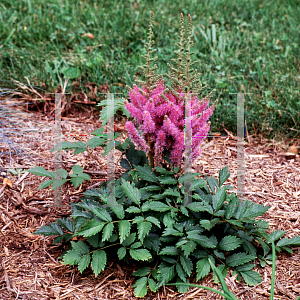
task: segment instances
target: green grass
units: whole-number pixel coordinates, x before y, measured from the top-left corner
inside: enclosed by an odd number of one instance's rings
[[[79,79],[82,89],[89,91],[84,85],[89,82],[96,82],[98,86],[108,83],[110,92],[125,92],[124,97],[128,96],[127,89],[116,84],[122,83],[130,86],[134,83],[133,76],[138,72],[137,66],[142,62],[140,56],[147,34],[150,9],[154,11],[156,24],[153,29],[155,37],[159,68],[159,72],[163,73],[166,69],[166,63],[173,57],[179,29],[180,13],[191,14],[194,31],[194,58],[200,61],[195,67],[201,72],[202,82],[210,87],[206,92],[216,89],[213,99],[219,98],[218,106],[211,120],[213,130],[220,131],[224,128],[236,133],[236,106],[237,96],[228,93],[240,92],[242,84],[246,92],[254,93],[245,97],[245,115],[249,133],[261,133],[268,137],[284,136],[291,139],[300,136],[299,70],[300,66],[299,33],[300,6],[298,1],[264,0],[247,1],[237,0],[222,1],[216,0],[203,1],[171,0],[135,1],[49,0],[45,1],[33,0],[2,0],[0,4],[0,78],[2,87],[8,85],[7,80],[15,79],[25,83],[25,75],[35,86],[47,85],[42,88],[52,93],[67,76],[71,78],[67,92],[71,91],[71,82]],[[81,37],[86,33],[92,33],[96,38]],[[86,48],[91,47],[92,52]]]

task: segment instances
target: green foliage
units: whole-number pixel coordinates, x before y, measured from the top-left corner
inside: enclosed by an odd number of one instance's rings
[[[117,111],[121,111],[126,117],[130,117],[130,115],[125,106],[124,105],[124,98],[119,99],[117,98],[115,99],[114,100],[114,111],[112,115],[111,116],[108,112],[107,105],[107,100],[103,100],[96,106],[104,106],[101,111],[100,116],[100,117],[102,121],[102,125],[103,127],[107,124],[108,120],[115,115]]]
[[[62,257],[64,264],[77,265],[81,273],[90,265],[96,276],[104,269],[109,257],[127,261],[135,260],[141,262],[141,267],[133,275],[139,278],[134,285],[136,297],[144,297],[148,290],[155,291],[165,284],[175,281],[180,291],[186,291],[190,276],[195,273],[198,281],[213,271],[221,283],[224,294],[232,295],[223,285],[220,276],[226,276],[229,267],[237,274],[239,280],[243,279],[248,285],[255,285],[261,282],[260,274],[252,270],[257,262],[270,261],[270,250],[273,242],[277,252],[284,250],[290,251],[290,246],[300,245],[300,237],[297,236],[291,239],[283,238],[284,231],[267,232],[268,226],[267,222],[255,219],[265,213],[270,208],[249,201],[239,202],[235,194],[228,195],[228,186],[222,185],[229,176],[228,167],[221,170],[218,178],[199,178],[200,174],[187,173],[183,175],[162,167],[151,170],[148,165],[132,165],[137,177],[126,180],[120,177],[115,183],[117,205],[122,205],[122,214],[117,214],[114,207],[104,206],[94,199],[102,200],[106,194],[103,188],[96,189],[85,196],[81,203],[72,203],[72,215],[67,219],[60,219],[55,223],[41,227],[34,234],[52,235],[56,237],[53,243],[60,243],[63,239],[67,241],[76,236],[82,236],[85,240],[77,242],[71,241],[71,247]],[[179,188],[179,183],[188,177],[192,178],[192,202],[183,206],[184,192],[183,187]],[[143,266],[142,261],[147,262],[147,267]]]
[[[65,184],[68,180],[77,188],[86,180],[91,180],[89,175],[83,172],[83,168],[75,164],[72,168],[72,172],[68,173],[65,169],[59,169],[55,171],[47,171],[45,168],[38,166],[32,168],[27,171],[38,176],[43,176],[52,178],[41,183],[38,189],[42,189],[52,185],[51,191]],[[85,143],[80,141],[74,142],[69,142],[65,141],[56,145],[50,152],[63,150],[67,151],[74,150],[74,155],[85,152],[97,147],[101,147],[105,150],[102,156],[107,155],[111,149],[109,150],[107,146],[107,137],[104,133],[104,127],[96,129],[96,130],[90,134],[95,135]],[[143,152],[134,149],[134,145],[128,137],[124,143],[115,140],[115,149],[119,150],[127,158],[122,158],[121,162],[121,166],[128,170],[131,170],[133,164],[139,164],[143,165],[147,162],[147,158]],[[86,195],[91,197],[95,195],[96,199],[100,194],[95,190],[87,191]],[[123,174],[124,178],[130,178],[127,172]],[[117,133],[113,136],[116,138],[119,137],[121,133]],[[102,197],[102,200],[107,200]]]
[[[166,285],[177,285],[177,287],[196,287],[205,289],[219,294],[224,297],[228,300],[238,300],[232,292],[228,288],[226,284],[225,279],[227,272],[227,268],[223,265],[215,266],[214,262],[208,259],[209,264],[218,280],[216,283],[220,281],[222,288],[222,292],[211,288],[199,285],[186,283],[178,283],[180,282],[173,283],[169,283]],[[246,264],[242,269],[247,272],[242,272],[245,279],[246,277],[250,285],[255,285],[260,280],[258,272],[248,271],[254,267],[252,264]],[[271,291],[270,300],[274,299],[275,278],[276,258],[276,254],[274,241],[272,241],[272,255],[270,255],[272,258],[272,270]],[[299,296],[296,300],[300,300]],[[208,267],[208,264],[205,265]]]

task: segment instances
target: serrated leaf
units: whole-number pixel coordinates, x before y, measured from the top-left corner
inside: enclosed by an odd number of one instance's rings
[[[183,294],[187,292],[190,288],[189,285],[188,287],[189,281],[187,279],[184,281],[179,278],[177,278],[176,284],[178,292]],[[187,285],[183,285],[182,283],[187,283]],[[180,285],[177,284],[179,283]]]
[[[58,188],[64,184],[66,181],[67,183],[67,179],[55,179],[54,178],[52,187],[51,189],[52,191]]]
[[[130,232],[131,225],[129,221],[127,220],[122,220],[120,221],[119,222],[119,228],[120,242],[123,243],[124,239],[129,236]]]
[[[178,262],[173,258],[172,258],[169,256],[161,256],[161,260],[170,264],[175,264]]]
[[[262,281],[261,277],[259,273],[255,271],[243,271],[245,272],[240,272],[240,274],[244,279],[246,283],[247,284],[251,286],[256,285],[262,282]]]
[[[163,176],[159,176],[158,179],[161,184],[168,185],[173,185],[177,184],[177,180],[171,176],[167,175]]]
[[[136,165],[134,165],[134,166],[138,173],[141,179],[142,179],[149,182],[158,182],[158,180],[156,176],[152,171],[152,169],[149,165],[145,165],[144,167]]]
[[[194,241],[188,240],[188,241],[180,246],[180,248],[184,251],[184,255],[187,256],[188,256],[195,250],[197,245]],[[178,245],[178,244],[179,243],[175,244]]]
[[[96,189],[92,188],[93,189],[90,189],[83,193],[83,195],[87,196],[88,197],[96,197],[97,199],[101,198],[99,199],[104,200],[106,201],[107,199],[105,193],[106,193],[104,189],[104,191],[100,189]]]
[[[138,260],[147,261],[152,258],[151,254],[150,253],[147,249],[130,249],[129,251],[130,255],[133,259]]]
[[[213,254],[217,257],[225,260],[225,256],[223,252],[220,252],[214,249],[213,252]]]
[[[81,253],[75,250],[69,250],[63,255],[63,259],[62,264],[67,265],[75,265],[80,261],[81,257]]]
[[[202,259],[201,259],[197,262],[196,267],[197,276],[196,279],[197,281],[203,278],[209,274],[210,270],[210,265],[208,259],[209,258],[204,258]]]
[[[175,265],[174,265],[170,267],[159,268],[158,273],[158,281],[159,279],[158,287],[159,287],[170,281],[175,275]]]
[[[248,200],[242,202],[238,202],[239,206],[237,211],[236,214],[236,219],[244,219],[246,218],[251,219],[262,215],[271,207],[269,206],[264,206],[257,203],[254,203]]]
[[[288,238],[284,238],[278,241],[276,245],[277,247],[292,246],[300,246],[300,236],[295,236],[290,239]]]
[[[133,243],[130,247],[131,249],[135,249],[141,247],[142,245],[142,243],[140,242],[137,242]]]
[[[50,180],[48,180],[41,183],[38,189],[39,190],[47,187],[51,185],[51,183],[52,185],[54,180],[52,179]]]
[[[171,213],[166,213],[168,214],[164,214],[163,218],[163,222],[164,226],[168,228],[173,226],[174,220],[171,216]]]
[[[215,211],[219,210],[221,208],[223,204],[226,199],[227,193],[226,195],[226,190],[223,186],[222,188],[217,189],[216,193],[213,195],[212,200],[213,207]]]
[[[77,148],[77,144],[76,146],[75,143],[66,141],[59,143],[55,145],[56,146],[49,151],[51,152],[63,150],[72,150]]]
[[[153,250],[158,254],[160,250],[161,242],[158,236],[157,235],[149,234],[149,235],[145,237],[145,239],[143,243],[144,247],[145,247],[150,250],[152,249]]]
[[[122,243],[122,245],[126,247],[133,243],[134,242],[136,237],[136,233],[131,233]]]
[[[236,226],[244,228],[242,227],[244,227],[242,222],[235,220],[227,220],[227,222],[231,224]]]
[[[189,217],[189,213],[187,209],[183,206],[180,206],[180,210],[182,213],[183,214],[188,217]]]
[[[226,205],[225,212],[225,218],[228,220],[235,215],[236,212],[238,208],[238,205],[237,200],[238,202],[237,196],[233,193],[231,193],[228,204]]]
[[[146,201],[142,206],[142,211],[155,210],[153,211],[163,212],[167,211],[171,209],[171,207],[167,205],[166,204],[159,201]]]
[[[193,270],[193,265],[192,260],[188,257],[183,256],[185,255],[180,255],[180,261],[181,265],[188,276],[190,276]]]
[[[151,270],[149,267],[143,267],[132,273],[133,276],[137,276],[141,277],[145,276],[149,274]]]
[[[164,232],[163,232],[162,236],[166,236],[170,235],[177,236],[183,236],[184,234],[184,233],[177,230],[178,229],[170,228],[165,228]]]
[[[240,266],[238,266],[234,269],[240,272],[249,271],[253,269],[255,265],[250,263],[245,264]]]
[[[211,220],[201,220],[200,223],[202,227],[209,231],[212,228],[216,225],[219,220],[220,222],[220,219],[219,218],[215,218]]]
[[[197,212],[206,211],[210,213],[211,214],[213,214],[213,208],[208,204],[204,202],[194,202],[187,204],[186,207],[191,210]]]
[[[228,170],[228,164],[227,166],[220,170],[219,173],[219,187],[221,187],[230,176],[230,172]]]
[[[151,216],[147,216],[149,217],[146,217],[146,220],[152,223],[158,227],[161,228],[160,221],[156,218]]]
[[[206,178],[207,184],[208,182],[209,187],[213,194],[215,194],[215,189],[218,188],[218,184],[217,180],[214,177],[210,176],[212,177],[205,176]]]
[[[162,194],[153,194],[152,192],[151,197],[151,198],[155,200],[166,199],[166,196]]]
[[[113,223],[109,223],[104,227],[102,235],[102,242],[106,241],[107,239],[108,241],[111,236],[114,228],[114,224]]]
[[[156,171],[162,174],[172,174],[173,172],[172,171],[168,171],[164,168],[163,168],[160,166],[156,166],[155,169]]]
[[[148,284],[149,288],[152,292],[156,292],[157,290],[157,286],[155,282],[152,278],[148,278]]]
[[[129,182],[122,179],[122,183],[121,185],[126,195],[137,205],[141,204],[140,203],[141,198],[141,194],[139,190],[131,185]]]
[[[198,188],[203,188],[206,184],[205,180],[200,178],[195,180],[194,180],[191,185],[189,191],[193,191],[197,189]]]
[[[78,264],[78,270],[80,271],[81,275],[83,271],[88,267],[91,260],[91,256],[88,254],[86,255],[84,255],[81,259]]]
[[[55,170],[54,174],[56,175],[54,176],[59,176],[55,178],[57,178],[60,177],[66,179],[68,174],[66,170],[61,168],[62,169],[59,169]]]
[[[101,219],[107,222],[111,222],[112,220],[112,218],[110,214],[104,209],[93,205],[91,211],[97,216]]]
[[[242,244],[242,240],[241,239],[236,237],[237,236],[224,236],[220,242],[219,241],[218,248],[225,251],[231,251],[236,249]]]
[[[245,254],[240,252],[232,255],[226,259],[226,264],[231,267],[234,267],[242,265],[249,262],[250,261],[256,258],[255,257],[255,256]]]
[[[86,144],[88,147],[92,149],[99,146],[103,146],[103,145],[106,141],[106,139],[98,137],[94,137],[90,139]]]
[[[69,231],[69,232],[73,232],[74,230],[73,221],[71,219],[67,218],[61,218],[57,220],[57,223],[65,229]]]
[[[134,291],[134,295],[137,297],[144,297],[147,293],[147,282],[148,278],[146,277],[141,277],[143,278],[138,279],[134,285],[132,286],[135,287]]]
[[[176,247],[172,246],[166,246],[168,247],[164,247],[160,252],[159,255],[178,255],[179,253],[178,249]]]
[[[132,222],[133,224],[137,223],[142,222],[144,221],[144,217],[140,216],[136,216],[133,220]]]
[[[139,222],[137,226],[138,230],[138,235],[139,241],[140,239],[143,244],[143,241],[146,235],[150,232],[152,225],[152,223],[145,221],[143,222]]]
[[[179,263],[176,263],[176,271],[180,279],[184,281],[186,280],[186,274],[182,267]]]
[[[95,275],[96,278],[100,272],[104,270],[107,262],[107,256],[105,251],[103,250],[97,250],[93,252],[92,258],[91,267]]]
[[[61,227],[57,224],[53,222],[52,224],[46,225],[43,226],[36,230],[33,234],[38,235],[52,236],[53,235],[63,235],[64,233]]]
[[[199,173],[184,173],[183,175],[178,178],[178,182],[181,183],[188,182],[192,182],[195,178],[195,176]]]
[[[141,211],[141,209],[140,208],[133,206],[129,206],[131,207],[128,207],[125,211],[129,213],[140,213]]]
[[[139,189],[142,193],[143,191],[150,192],[155,191],[155,192],[160,190],[163,188],[157,185],[149,185],[147,186]]]
[[[44,176],[52,178],[54,178],[54,175],[43,168],[44,167],[37,166],[36,167],[29,169],[28,172],[38,176]]]
[[[72,177],[70,180],[73,184],[75,187],[76,189],[81,183],[82,185],[83,181],[87,180],[91,181],[91,180],[88,174],[82,173],[81,174],[75,177]]]
[[[72,248],[82,254],[87,254],[89,252],[89,248],[83,241],[79,241],[77,242],[71,241]]]
[[[199,235],[198,233],[194,232],[188,232],[188,234],[187,238],[194,241],[203,247],[208,248],[216,248],[216,244],[215,244],[207,237],[203,235]]]
[[[98,234],[91,236],[86,238],[86,239],[89,243],[91,245],[95,248],[97,248],[99,245],[99,234]]]
[[[122,247],[118,249],[117,253],[119,260],[121,260],[125,257],[126,253],[126,248],[124,247]]]
[[[81,153],[82,153],[87,150],[87,149],[84,143],[80,141],[76,141],[78,142],[72,143],[73,145],[73,147],[69,149],[75,149],[74,154],[75,155]],[[68,149],[69,148],[65,149],[68,150]]]
[[[98,128],[90,134],[97,136],[102,136],[104,134],[104,130],[105,130],[104,126],[100,128]]]
[[[87,222],[77,233],[79,235],[83,235],[81,236],[88,237],[94,235],[101,231],[105,224],[106,224],[105,222],[101,222],[97,220],[94,219]]]
[[[170,188],[166,189],[162,195],[165,196],[169,196],[180,197],[180,193],[175,189]]]
[[[123,219],[125,216],[125,212],[123,206],[121,205],[115,204],[117,205],[111,205],[109,206],[110,208],[115,214],[119,219]]]
[[[274,241],[274,242],[282,237],[286,232],[287,231],[278,230],[274,230],[276,231],[271,232],[269,236],[270,240],[270,241]]]

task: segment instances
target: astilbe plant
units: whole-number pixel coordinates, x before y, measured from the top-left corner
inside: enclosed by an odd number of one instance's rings
[[[131,139],[139,150],[146,151],[151,167],[161,165],[162,160],[166,152],[170,152],[170,160],[174,166],[180,166],[182,161],[185,148],[184,133],[186,122],[191,122],[192,138],[192,151],[190,159],[195,160],[201,153],[200,143],[206,138],[210,128],[208,121],[214,110],[215,104],[209,107],[209,96],[199,100],[198,93],[204,90],[199,79],[199,74],[189,67],[192,65],[190,48],[192,45],[191,36],[192,24],[190,14],[189,16],[188,37],[186,42],[184,37],[185,31],[183,14],[181,14],[181,28],[179,45],[179,51],[175,53],[179,56],[175,61],[177,64],[177,69],[169,65],[171,72],[165,75],[171,80],[171,86],[165,84],[164,80],[159,75],[155,75],[154,71],[158,66],[150,66],[158,57],[151,58],[151,53],[156,51],[151,49],[153,43],[152,39],[153,35],[152,28],[153,16],[153,12],[151,12],[150,24],[148,38],[147,49],[147,54],[143,56],[146,61],[145,65],[140,67],[148,81],[145,82],[135,77],[140,86],[134,85],[133,89],[127,86],[130,90],[129,94],[131,102],[125,101],[126,108],[134,119],[137,121],[137,127],[130,121],[126,121],[126,128]],[[191,118],[185,118],[185,102],[190,100],[191,114]],[[188,46],[184,49],[185,44]]]

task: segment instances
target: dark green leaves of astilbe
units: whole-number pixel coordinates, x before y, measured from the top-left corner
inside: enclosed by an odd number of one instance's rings
[[[141,165],[130,164],[130,180],[118,179],[115,183],[115,194],[117,202],[123,206],[117,211],[107,206],[102,206],[94,199],[100,194],[99,199],[105,198],[105,189],[101,188],[85,193],[85,199],[78,203],[72,203],[72,216],[68,219],[60,219],[56,222],[38,229],[34,234],[52,235],[56,236],[54,242],[70,241],[72,237],[79,236],[80,241],[71,241],[70,249],[61,257],[64,264],[77,265],[81,273],[90,265],[96,277],[106,266],[108,261],[117,258],[128,262],[132,260],[141,261],[141,268],[132,274],[138,278],[134,285],[136,297],[144,297],[148,290],[155,292],[163,285],[170,282],[188,283],[190,278],[200,280],[212,271],[211,264],[217,268],[219,274],[225,277],[229,268],[233,269],[239,281],[243,278],[248,285],[254,285],[261,282],[260,274],[252,270],[257,260],[263,265],[270,262],[269,256],[272,242],[276,242],[275,247],[278,252],[284,250],[291,252],[290,246],[300,245],[300,237],[296,236],[291,239],[283,238],[285,231],[275,231],[270,234],[266,233],[268,222],[255,218],[264,214],[270,208],[249,201],[239,202],[235,194],[226,192],[232,187],[224,184],[229,176],[228,167],[220,170],[218,179],[212,177],[200,178],[198,173],[178,174],[179,168],[169,171],[162,167],[151,168],[140,160]],[[183,205],[184,187],[180,186],[186,180],[191,180],[190,188],[193,202]],[[183,292],[188,290],[188,286],[178,285],[178,291]]]

